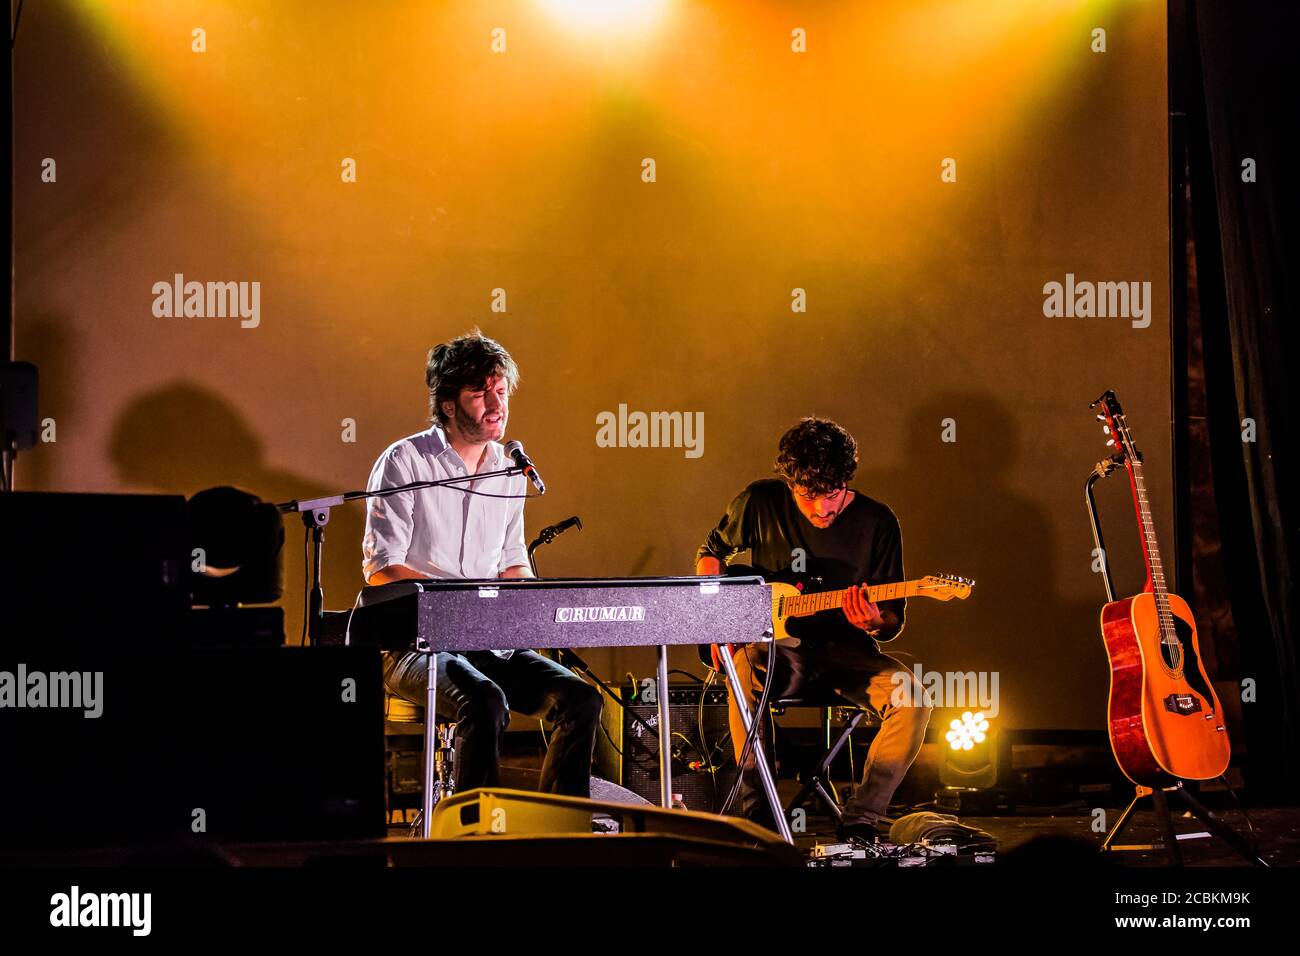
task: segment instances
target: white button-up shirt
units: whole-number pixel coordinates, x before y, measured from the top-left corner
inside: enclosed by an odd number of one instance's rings
[[[491,579],[513,566],[530,567],[525,541],[523,497],[499,498],[468,493],[463,488],[499,495],[526,495],[527,478],[518,476],[481,479],[450,487],[426,488],[367,500],[367,517],[362,547],[364,579],[391,565],[403,565],[431,578]],[[468,475],[467,465],[449,443],[444,429],[436,422],[430,429],[392,443],[376,461],[366,487],[371,491],[417,482]],[[500,443],[488,442],[479,471],[496,471],[510,464]]]

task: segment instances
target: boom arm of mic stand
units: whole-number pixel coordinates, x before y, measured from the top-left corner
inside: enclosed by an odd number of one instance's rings
[[[513,466],[495,471],[444,479],[412,482],[405,485],[368,491],[350,491],[339,495],[303,500],[295,499],[274,505],[279,513],[299,513],[305,526],[310,529],[312,540],[312,585],[305,610],[308,627],[308,643],[315,645],[319,643],[323,627],[324,599],[321,575],[324,529],[330,518],[330,509],[348,501],[378,497],[387,497],[400,492],[436,487],[453,486],[462,482],[501,476],[508,477],[522,473],[523,469]]]

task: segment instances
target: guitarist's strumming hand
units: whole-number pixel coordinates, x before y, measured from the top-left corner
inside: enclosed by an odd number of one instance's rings
[[[845,615],[851,624],[865,631],[871,636],[877,638],[891,627],[890,619],[896,617],[892,614],[883,614],[876,603],[869,601],[866,596],[867,585],[862,584],[846,590],[842,603]],[[897,623],[896,618],[892,626],[896,629]]]

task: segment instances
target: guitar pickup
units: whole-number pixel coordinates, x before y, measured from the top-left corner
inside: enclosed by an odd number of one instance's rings
[[[1201,702],[1196,696],[1183,694],[1170,694],[1164,700],[1164,705],[1167,711],[1177,714],[1189,714],[1199,712],[1201,708]]]

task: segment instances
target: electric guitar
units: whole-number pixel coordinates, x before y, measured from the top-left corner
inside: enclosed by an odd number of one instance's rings
[[[799,646],[801,640],[788,632],[787,622],[793,619],[842,608],[845,595],[854,588],[821,591],[815,590],[821,579],[788,572],[772,572],[740,565],[729,565],[726,570],[727,575],[762,575],[771,591],[773,637],[791,647]],[[872,603],[908,598],[923,597],[944,601],[968,598],[976,582],[965,578],[952,576],[927,576],[916,580],[867,587],[863,596]],[[701,645],[700,657],[705,664],[713,666],[712,645]],[[877,641],[883,643],[894,638]]]
[[[1111,668],[1108,721],[1112,749],[1122,771],[1134,783],[1154,788],[1169,786],[1181,779],[1213,779],[1225,771],[1231,754],[1222,708],[1202,664],[1194,618],[1187,602],[1167,589],[1142,470],[1142,461],[1114,392],[1107,390],[1091,407],[1102,406],[1098,417],[1129,474],[1141,534],[1147,577],[1142,593],[1106,604],[1101,612],[1101,628]]]

